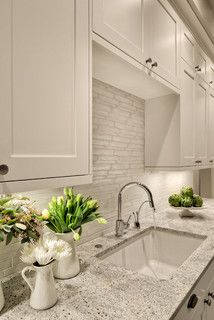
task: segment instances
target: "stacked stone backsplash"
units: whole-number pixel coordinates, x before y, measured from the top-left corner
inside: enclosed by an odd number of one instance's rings
[[[193,177],[192,172],[145,172],[144,169],[144,101],[138,98],[99,81],[93,80],[93,184],[75,187],[76,191],[94,197],[99,200],[100,206],[100,211],[108,221],[108,225],[99,225],[95,222],[89,224],[85,226],[81,242],[85,242],[114,229],[117,212],[117,197],[119,189],[126,183],[132,181],[139,181],[145,184],[152,190],[156,207],[160,211],[164,209],[167,205],[167,199],[170,193],[175,192],[183,185],[189,184],[193,185]],[[8,247],[0,243],[0,278],[11,274],[20,270],[23,266],[20,260],[20,245],[17,241],[13,241]],[[124,193],[123,211],[125,216],[137,208],[145,197],[142,191],[134,187]],[[53,194],[58,195],[62,193],[62,189],[50,189],[24,193],[31,198],[37,200],[38,207],[42,209],[46,207],[48,202]],[[150,208],[145,206],[143,214]]]

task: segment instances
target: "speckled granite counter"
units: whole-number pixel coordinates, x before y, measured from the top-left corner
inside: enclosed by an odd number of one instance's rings
[[[75,278],[69,280],[57,281],[58,296],[59,298],[57,303],[53,308],[46,311],[36,311],[30,308],[28,299],[30,292],[19,274],[11,279],[4,282],[3,287],[5,295],[6,304],[0,315],[0,320],[39,320],[52,320],[56,319],[61,320],[65,319],[86,320],[114,319],[133,320],[139,319],[146,320],[169,320],[182,302],[198,278],[202,273],[214,255],[214,201],[207,201],[208,208],[198,213],[195,218],[181,219],[176,212],[168,211],[157,213],[157,226],[201,235],[207,237],[194,253],[177,270],[169,280],[159,280],[117,267],[106,262],[102,261],[95,257],[100,252],[117,244],[122,241],[131,237],[138,232],[130,229],[126,235],[122,238],[118,239],[112,234],[102,237],[83,245],[79,246],[78,250],[81,261],[81,273]],[[153,225],[153,219],[149,214],[143,221],[140,232],[145,229]],[[101,244],[103,248],[96,248],[95,244]]]

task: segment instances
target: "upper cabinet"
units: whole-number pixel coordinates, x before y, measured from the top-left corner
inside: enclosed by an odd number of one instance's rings
[[[180,22],[178,17],[175,12],[166,0],[119,0],[115,1],[111,0],[93,0],[93,31],[98,35],[107,41],[127,55],[133,58],[150,70],[150,74],[156,74],[174,87],[179,87],[179,50]]]
[[[180,41],[180,22],[179,18],[173,9],[166,0],[144,0],[143,12],[144,18],[144,53],[145,57],[144,62],[148,61],[148,59],[152,59],[150,65],[153,71],[175,86],[179,88],[179,83]]]
[[[183,23],[181,26],[181,56],[186,63],[193,69],[195,68],[195,53],[196,43],[194,38],[188,29]]]
[[[133,58],[140,62],[144,61],[143,60],[143,19],[142,21],[143,1],[141,0],[136,0],[132,1],[128,0],[93,0],[93,31]]]
[[[208,163],[210,164],[214,164],[214,90],[212,89],[209,90],[208,101],[208,110],[207,114],[208,130]]]
[[[17,181],[31,181],[26,189],[45,186],[44,179],[51,179],[51,185],[60,185],[72,183],[67,177],[87,176],[90,172],[90,120],[89,116],[90,106],[90,54],[89,3],[84,0],[30,0],[0,0],[0,85],[1,89],[0,102],[1,113],[0,140],[0,165],[5,165],[0,173],[0,192],[5,185],[8,192],[17,188],[10,187]],[[60,178],[58,184],[53,183],[53,178]],[[78,184],[78,178],[74,182]]]
[[[207,81],[208,73],[208,59],[206,55],[201,48],[197,45],[195,49],[195,70],[198,75],[205,81]]]

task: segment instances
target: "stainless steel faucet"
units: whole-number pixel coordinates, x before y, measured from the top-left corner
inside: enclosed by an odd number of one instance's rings
[[[148,200],[143,202],[140,206],[136,213],[133,213],[135,217],[135,226],[139,228],[140,227],[139,218],[139,214],[144,203],[149,202],[151,209],[152,207],[155,212],[155,208],[152,194],[149,188],[145,185],[138,182],[131,182],[129,183],[128,183],[121,188],[118,195],[118,216],[116,222],[116,236],[118,237],[123,235],[124,234],[124,230],[129,227],[129,221],[131,217],[131,214],[129,217],[127,222],[125,222],[122,218],[121,210],[122,206],[122,193],[124,190],[125,189],[132,186],[138,186],[147,192]]]

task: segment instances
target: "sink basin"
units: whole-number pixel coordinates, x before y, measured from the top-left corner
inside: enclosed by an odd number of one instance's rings
[[[184,261],[196,250],[206,237],[198,235],[189,234],[176,231],[159,228],[155,229],[153,228],[149,228],[142,233],[136,238],[127,241],[109,251],[109,250],[102,253],[99,257],[103,260],[110,262],[115,265],[119,266],[160,279],[168,279]]]

